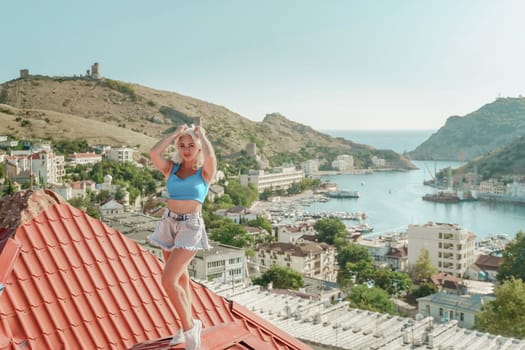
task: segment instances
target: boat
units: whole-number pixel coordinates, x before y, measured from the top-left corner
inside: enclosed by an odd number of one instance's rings
[[[327,196],[333,198],[357,198],[361,197],[359,191],[353,190],[339,190],[335,191],[330,191],[326,193]]]
[[[366,223],[362,223],[351,227],[350,230],[352,232],[358,232],[363,234],[364,233],[369,233],[373,231],[374,229],[373,227]]]
[[[438,192],[430,194],[425,194],[422,198],[423,200],[442,203],[455,203],[460,201],[460,197],[454,192],[442,191],[438,191]]]
[[[425,194],[421,199],[428,201],[444,203],[455,203],[463,201],[473,201],[477,200],[477,196],[470,191],[464,193],[461,191],[442,190],[432,194]]]

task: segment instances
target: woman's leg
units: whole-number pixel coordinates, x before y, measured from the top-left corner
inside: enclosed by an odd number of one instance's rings
[[[188,301],[188,305],[187,314],[192,315],[192,293],[190,283],[190,279],[188,271],[188,269],[186,269],[179,279],[179,284],[185,289]]]
[[[162,277],[162,284],[171,302],[180,318],[182,327],[184,331],[191,329],[193,325],[191,309],[191,292],[189,289],[189,278],[187,268],[189,264],[196,252],[191,250],[177,248],[168,254],[168,259],[166,262]],[[182,276],[188,276],[185,278]]]

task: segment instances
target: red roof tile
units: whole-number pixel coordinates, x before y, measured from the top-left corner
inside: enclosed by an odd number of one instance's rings
[[[46,349],[166,349],[171,336],[178,328],[177,316],[161,286],[162,263],[138,244],[117,231],[71,206],[52,191],[28,191],[18,193],[0,202],[0,281],[5,287],[0,293],[0,349],[12,350],[21,348]],[[311,349],[309,347],[248,310],[215,294],[202,285],[192,282],[194,316],[203,322],[203,345],[208,349]],[[183,350],[183,344],[171,348]]]

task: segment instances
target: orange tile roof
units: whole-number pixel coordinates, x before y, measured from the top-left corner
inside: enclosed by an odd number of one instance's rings
[[[178,328],[177,316],[161,286],[162,263],[138,244],[100,221],[73,207],[51,190],[19,192],[0,201],[0,349],[130,349],[139,350],[168,349],[169,338]],[[198,283],[192,282],[194,316],[203,321],[203,348],[211,349],[312,349],[240,305],[220,297]],[[184,349],[182,344],[171,349]]]

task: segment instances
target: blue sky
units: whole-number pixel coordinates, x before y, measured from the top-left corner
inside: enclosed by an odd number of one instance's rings
[[[318,129],[439,129],[452,114],[462,116],[478,109],[498,97],[518,97],[525,93],[525,0],[447,0],[309,1],[278,0],[252,1],[243,0],[201,1],[153,0],[92,0],[88,2],[71,0],[12,0],[2,2],[0,70],[0,83],[19,77],[19,69],[26,68],[33,74],[65,76],[81,75],[95,62],[99,62],[101,74],[105,77],[178,93],[221,105],[253,121],[261,121],[267,113],[279,112],[289,119]]]

